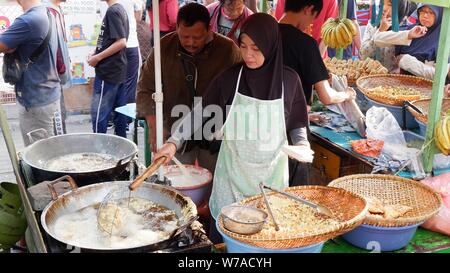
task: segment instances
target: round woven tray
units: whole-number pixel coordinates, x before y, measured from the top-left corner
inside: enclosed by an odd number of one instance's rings
[[[375,174],[361,174],[357,175],[352,175],[336,179],[329,184],[329,186],[346,189],[347,190],[365,197],[375,197],[383,201],[387,204],[392,205],[398,204],[408,206],[413,210],[396,219],[385,219],[374,216],[369,213],[363,223],[369,225],[385,227],[398,227],[412,225],[424,222],[439,212],[442,204],[442,200],[439,194],[435,192],[429,187],[419,182],[401,177],[389,175]]]
[[[404,101],[399,99],[383,97],[378,96],[369,91],[370,89],[375,88],[381,86],[385,86],[402,87],[416,89],[421,93],[423,97],[430,98],[432,90],[432,81],[427,79],[413,76],[406,75],[390,74],[385,75],[375,75],[365,76],[360,78],[355,82],[359,90],[364,93],[365,96],[377,102],[389,105],[400,106],[404,106]]]
[[[420,99],[422,100],[417,100],[410,103],[412,104],[421,110],[424,114],[424,115],[420,114],[410,107],[408,107],[408,109],[413,116],[422,123],[427,124],[428,120],[428,116],[429,106],[431,99]],[[442,104],[442,109],[441,111],[443,115],[444,115],[446,111],[450,110],[450,98],[444,98]]]
[[[359,226],[364,221],[368,208],[365,199],[358,195],[342,189],[322,186],[299,186],[285,189],[285,191],[324,206],[331,210],[336,219],[340,221],[338,224],[324,228],[318,228],[311,233],[305,234],[292,234],[288,236],[277,236],[265,237],[258,233],[251,235],[242,235],[229,231],[224,228],[221,215],[218,219],[219,223],[219,228],[227,235],[237,240],[257,247],[273,249],[283,249],[301,247],[325,241],[345,233]],[[258,195],[243,200],[238,204],[255,207],[257,203],[261,202],[262,196]],[[278,193],[271,192],[266,195],[272,195]]]

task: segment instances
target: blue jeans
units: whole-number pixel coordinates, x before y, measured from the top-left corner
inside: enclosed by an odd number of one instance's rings
[[[91,114],[93,129],[93,133],[106,133],[107,131],[108,116],[113,112],[115,108],[126,105],[127,103],[127,96],[124,83],[120,84],[113,84],[103,81],[100,76],[96,75],[93,87],[93,96],[91,106]],[[116,112],[114,116],[115,132],[116,135],[126,138],[126,133],[127,117],[124,115]]]
[[[125,83],[127,96],[127,103],[135,103],[136,101],[136,90],[138,77],[139,65],[139,47],[134,47],[136,48],[127,48],[126,50],[127,64],[127,78]]]

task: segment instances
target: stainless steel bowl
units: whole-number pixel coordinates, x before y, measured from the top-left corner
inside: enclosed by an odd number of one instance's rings
[[[224,227],[228,230],[232,232],[245,235],[249,235],[257,233],[262,230],[263,227],[266,222],[268,215],[265,211],[255,208],[246,206],[236,205],[230,205],[222,208],[221,213]]]

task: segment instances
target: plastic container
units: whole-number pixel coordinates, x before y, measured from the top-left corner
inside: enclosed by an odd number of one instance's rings
[[[349,243],[360,248],[375,251],[391,251],[398,250],[408,245],[415,233],[418,227],[421,223],[415,225],[400,227],[379,227],[368,225],[362,225],[351,231],[341,236]]]
[[[405,111],[406,117],[406,128],[408,129],[417,128],[418,124],[415,119],[413,115],[406,109],[400,106],[396,106],[388,105],[374,101],[369,98],[367,98],[368,104],[370,107],[374,106],[381,107],[385,107],[390,112],[391,112],[394,117],[397,121],[400,127],[404,129],[403,123],[404,125],[403,118],[403,111]]]
[[[426,136],[427,124],[423,123],[420,121],[416,119],[415,119],[419,126],[420,131],[420,135],[423,137],[425,137]]]
[[[262,248],[254,246],[241,242],[230,237],[222,232],[217,222],[216,221],[216,226],[223,239],[227,249],[227,253],[321,253],[322,249],[325,242],[322,242],[307,246],[297,248],[279,249],[272,249]]]
[[[191,165],[183,165],[186,169],[191,175],[196,177],[194,181],[187,186],[179,185],[172,181],[172,187],[179,191],[184,195],[190,197],[194,203],[198,206],[202,205],[207,200],[210,195],[211,190],[212,176],[211,172],[207,169]],[[164,168],[164,175],[169,179],[174,176],[182,175],[182,171],[181,171],[179,166],[175,165],[171,165]]]

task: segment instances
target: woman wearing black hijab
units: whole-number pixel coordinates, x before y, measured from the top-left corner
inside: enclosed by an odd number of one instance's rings
[[[392,31],[392,10],[393,12],[392,0],[383,0],[383,5],[380,16],[379,22],[369,22],[364,33],[360,54],[361,59],[372,58],[376,59],[382,63],[389,71],[395,72],[398,68],[397,62],[395,56],[395,45],[410,45],[414,39],[420,38],[426,34],[426,29],[419,26],[406,30],[401,30],[397,32]],[[416,4],[408,0],[398,0],[397,15],[400,27],[401,27],[407,24],[407,19],[413,12],[416,6]]]
[[[209,108],[213,105],[222,110],[214,113],[216,128],[222,129],[213,133],[221,136],[221,144],[215,171],[212,193],[209,204],[212,216],[216,219],[222,207],[261,192],[257,186],[260,182],[277,189],[288,187],[288,158],[280,149],[288,143],[288,134],[293,145],[309,145],[305,135],[308,122],[306,103],[300,80],[295,71],[283,65],[282,43],[277,21],[269,15],[262,13],[257,13],[248,18],[241,29],[239,44],[244,63],[226,70],[212,82],[203,100],[203,106]],[[169,162],[182,142],[198,129],[190,130],[189,125],[190,118],[185,118],[182,122],[184,131],[177,130],[156,155],[155,159],[165,156]],[[224,126],[216,126],[223,121],[223,116],[226,116]],[[205,109],[206,115],[212,112]],[[204,124],[203,129],[208,128]]]

